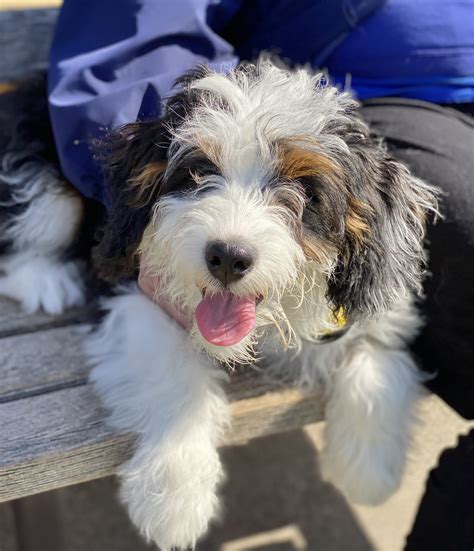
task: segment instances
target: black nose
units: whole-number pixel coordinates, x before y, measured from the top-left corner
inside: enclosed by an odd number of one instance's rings
[[[254,254],[250,249],[241,245],[233,243],[228,243],[221,241],[216,241],[208,244],[205,254],[206,263],[211,274],[219,280],[226,286],[231,283],[240,279],[251,270],[254,263]]]

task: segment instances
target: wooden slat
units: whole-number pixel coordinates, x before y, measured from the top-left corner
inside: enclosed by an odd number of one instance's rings
[[[112,467],[118,464],[117,454],[123,457],[132,439],[128,437],[117,438],[103,422],[104,412],[90,385],[79,386],[0,405],[0,418],[2,422],[2,438],[0,442],[0,500],[6,500],[24,496],[74,483],[74,481],[87,480],[110,473]]]
[[[17,303],[6,298],[0,297],[0,338],[40,330],[85,322],[91,319],[96,311],[96,307],[93,303],[81,308],[70,309],[60,316],[52,316],[41,312],[33,314],[27,314],[21,310]]]
[[[0,441],[0,501],[5,501],[113,474],[118,466],[129,457],[133,444],[133,435],[116,433],[104,423],[105,414],[90,385],[83,385],[8,403],[0,404],[0,417],[2,424],[2,437]],[[276,391],[232,403],[233,426],[226,440],[225,445],[241,443],[249,439],[296,428],[322,419],[322,405],[318,396],[302,396],[297,390]]]
[[[58,7],[62,5],[62,0],[0,0],[0,11],[15,10],[45,9],[46,8]]]
[[[69,327],[2,339],[0,361],[2,368],[2,398],[5,403],[0,403],[0,500],[8,500],[112,474],[128,456],[133,442],[133,435],[115,433],[104,421],[105,413],[91,386],[85,383],[88,371],[81,350],[82,333],[75,328]],[[227,391],[232,404],[233,426],[225,444],[234,444],[259,436],[296,428],[322,418],[322,405],[318,396],[304,396],[295,390],[275,390],[271,383],[255,372],[249,371],[233,376]]]
[[[86,383],[88,369],[82,353],[82,341],[84,332],[86,328],[82,326],[78,326],[55,329],[0,339],[0,371],[2,384],[0,386],[0,403],[24,398],[34,395]]]
[[[2,381],[0,388],[0,403],[16,400],[61,389],[85,384],[89,371],[83,351],[83,340],[88,329],[88,325],[72,325],[63,327],[12,336],[0,339],[0,374]],[[232,374],[229,390],[233,400],[239,400],[263,394],[275,387],[275,383],[265,379],[250,368],[241,368],[238,373]],[[24,327],[31,328],[27,320],[23,320]],[[3,321],[0,314],[0,326]]]
[[[14,306],[9,310],[0,312],[0,327],[11,328],[22,333],[0,339],[0,485],[0,501],[13,499],[113,474],[118,466],[129,457],[134,435],[117,433],[105,424],[106,414],[87,379],[89,371],[81,348],[86,326],[76,325],[40,330],[51,322],[41,315],[29,317],[22,316]],[[300,427],[305,424],[322,419],[322,403],[318,396],[304,396],[297,391],[275,386],[262,375],[248,369],[232,375],[227,389],[234,421],[225,443],[234,444],[253,438]]]
[[[323,420],[324,416],[324,404],[321,396],[316,393],[305,395],[300,391],[295,389],[287,389],[278,391],[270,391],[254,398],[236,401],[231,404],[232,420],[232,428],[226,439],[225,445],[241,444],[255,438],[301,428],[305,425]]]
[[[0,81],[7,81],[24,76],[29,72],[47,68],[49,50],[52,38],[54,26],[58,15],[58,9],[49,9],[4,11],[0,11]]]

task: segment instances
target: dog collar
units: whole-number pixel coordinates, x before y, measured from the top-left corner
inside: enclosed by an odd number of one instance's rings
[[[344,312],[344,310],[341,306],[338,311],[332,315],[332,321],[336,328],[333,330],[325,330],[322,334],[318,336],[315,342],[319,344],[323,344],[335,341],[347,333],[351,325],[348,321]]]

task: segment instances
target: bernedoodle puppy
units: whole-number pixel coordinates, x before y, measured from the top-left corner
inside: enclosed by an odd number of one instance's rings
[[[100,147],[110,208],[92,257],[99,277],[115,282],[139,279],[106,301],[107,316],[86,344],[93,369],[91,377],[111,414],[110,422],[118,428],[138,434],[133,456],[120,468],[121,496],[131,517],[144,536],[164,548],[194,545],[218,511],[217,490],[223,474],[217,450],[229,421],[228,405],[221,384],[229,367],[263,356],[276,376],[289,377],[306,388],[322,384],[327,396],[325,442],[321,463],[324,476],[356,503],[379,504],[397,489],[402,475],[421,377],[406,347],[421,326],[413,298],[421,292],[425,258],[423,243],[426,215],[437,210],[436,190],[410,174],[407,168],[389,156],[384,146],[358,117],[356,102],[306,70],[289,71],[263,59],[255,65],[244,64],[225,74],[201,67],[181,78],[160,120],[134,122],[112,132]],[[83,201],[63,180],[52,145],[52,139],[36,89],[30,86],[2,96],[1,261],[0,293],[18,299],[28,311],[41,308],[53,314],[84,300],[80,262],[73,252],[83,220]]]

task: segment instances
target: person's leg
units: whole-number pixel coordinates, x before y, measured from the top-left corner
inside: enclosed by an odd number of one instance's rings
[[[429,270],[431,274],[425,284],[426,300],[419,305],[426,318],[426,326],[413,347],[425,370],[437,373],[436,378],[428,383],[429,388],[438,394],[463,416],[474,419],[474,340],[473,336],[474,296],[474,119],[453,109],[418,101],[395,98],[383,98],[366,102],[361,110],[362,116],[378,134],[384,137],[393,156],[406,163],[417,176],[441,188],[444,193],[441,206],[444,218],[428,229]]]
[[[474,544],[474,429],[466,435],[461,436],[456,447],[445,450],[441,456],[437,467],[431,471],[427,482],[425,494],[422,499],[413,527],[406,541],[405,551],[443,550],[450,551],[472,551]]]
[[[384,137],[393,156],[405,162],[417,176],[438,186],[444,193],[441,210],[445,218],[428,229],[429,269],[432,274],[425,282],[426,299],[420,306],[426,318],[425,328],[413,346],[425,370],[438,373],[427,385],[466,418],[474,418],[474,369],[473,365],[474,273],[473,267],[474,249],[474,119],[451,109],[418,101],[385,98],[368,102],[361,109],[362,116],[378,134]],[[474,546],[473,500],[474,492],[474,430],[469,435],[462,437],[457,448],[445,451],[441,456],[438,467],[432,471],[411,533],[408,537],[406,551],[442,550],[471,551]]]

